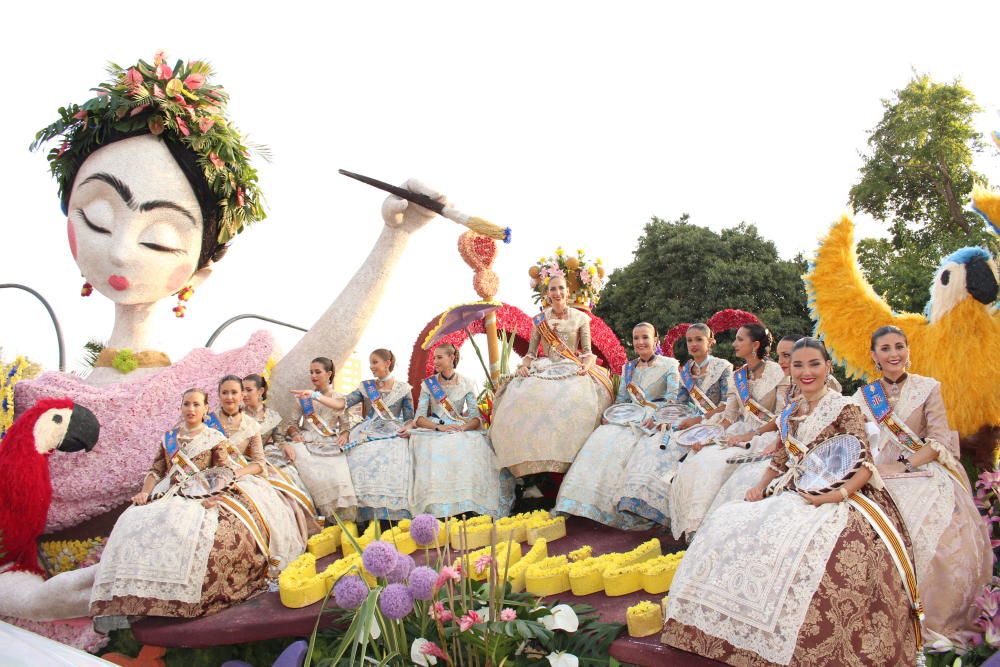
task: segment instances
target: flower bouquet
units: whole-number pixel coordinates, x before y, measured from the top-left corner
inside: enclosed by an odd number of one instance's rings
[[[605,276],[605,271],[600,258],[593,261],[586,258],[584,250],[578,249],[575,256],[568,256],[560,246],[552,257],[541,257],[536,264],[529,268],[529,285],[535,292],[533,299],[536,304],[542,302],[551,279],[555,277],[562,277],[566,280],[569,304],[576,307],[590,309],[597,305]]]
[[[507,581],[508,560],[503,556],[512,549],[510,537],[504,546],[494,545],[476,558],[455,558],[448,541],[433,550],[426,551],[428,563],[435,559],[435,565],[417,565],[411,556],[400,553],[390,542],[374,541],[362,550],[362,570],[346,573],[331,589],[338,608],[325,612],[339,615],[337,627],[346,627],[333,654],[318,660],[316,664],[461,665],[469,667],[509,665],[549,665],[557,667],[609,664],[608,648],[624,626],[602,622],[591,606],[558,604],[551,607],[541,604],[539,598],[526,593],[513,593]],[[409,524],[410,535],[418,545],[437,545],[441,522],[426,514],[415,517]],[[305,664],[312,664],[317,632],[313,632]],[[376,583],[371,587],[361,574],[374,575]]]

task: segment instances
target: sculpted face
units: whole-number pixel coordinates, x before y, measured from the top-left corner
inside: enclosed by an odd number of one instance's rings
[[[196,270],[202,242],[203,222],[197,198],[179,166],[161,140],[151,135],[144,135],[115,142],[96,151],[84,162],[76,178],[69,201],[68,234],[71,251],[84,277],[97,291],[118,304],[129,305],[153,303],[176,292],[187,284]]]

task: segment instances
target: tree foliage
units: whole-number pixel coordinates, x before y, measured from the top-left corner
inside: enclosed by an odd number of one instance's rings
[[[773,243],[760,236],[755,226],[743,223],[718,233],[691,223],[686,214],[674,222],[654,217],[645,227],[630,264],[611,273],[596,312],[621,336],[627,348],[631,346],[630,333],[633,325],[641,321],[651,321],[662,332],[679,323],[704,321],[716,312],[728,308],[737,308],[754,312],[769,327],[776,338],[787,333],[807,334],[813,331],[801,277],[807,266],[801,255],[792,260],[781,260]]]
[[[967,208],[972,187],[977,182],[985,184],[985,177],[973,170],[973,156],[984,149],[983,137],[973,126],[973,116],[981,110],[970,91],[957,80],[950,83],[937,83],[925,75],[915,75],[903,89],[895,91],[893,99],[883,100],[884,115],[869,136],[870,153],[864,157],[860,181],[850,189],[850,204],[858,211],[866,212],[886,223],[889,229],[889,239],[863,239],[858,246],[859,262],[870,283],[898,311],[919,312],[928,298],[928,289],[940,259],[960,247],[987,244],[990,237],[981,219]]]

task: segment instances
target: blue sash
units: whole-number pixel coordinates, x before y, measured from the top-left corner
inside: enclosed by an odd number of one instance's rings
[[[364,391],[372,406],[376,416],[388,420],[393,420],[394,417],[386,404],[380,392],[377,387],[375,380],[364,380],[361,384]]]
[[[745,365],[733,374],[734,381],[737,394],[742,404],[746,404],[750,397],[750,390],[748,378],[748,367]]]
[[[216,414],[213,412],[207,415],[204,422],[209,428],[213,428],[221,433],[225,436],[226,435],[223,427],[221,423]]]
[[[885,393],[880,381],[876,381],[862,388],[862,394],[866,402],[876,421],[880,423],[884,421],[892,412],[892,407]]]
[[[779,431],[782,442],[786,442],[788,435],[790,418],[797,408],[798,402],[787,403],[779,418]]]
[[[179,452],[179,444],[178,439],[179,429],[174,429],[164,433],[162,444],[165,459],[168,464],[171,463],[174,457]]]
[[[446,394],[436,376],[433,375],[425,378],[424,383],[433,398],[440,403],[446,398]]]
[[[681,367],[680,374],[681,380],[685,388],[690,395],[695,384],[695,382],[690,370],[690,366],[694,361],[689,361],[688,363]]]
[[[307,417],[314,414],[315,410],[314,409],[313,403],[311,398],[299,398],[298,400],[300,408],[302,412],[303,416]]]
[[[540,325],[547,320],[545,316],[544,312],[540,312],[532,318],[532,322],[536,327]]]
[[[362,385],[371,403],[374,403],[382,398],[380,391],[377,388],[375,380],[364,380]]]
[[[623,368],[622,377],[622,385],[627,387],[631,382],[635,369],[637,365],[637,361],[633,360],[626,363]]]

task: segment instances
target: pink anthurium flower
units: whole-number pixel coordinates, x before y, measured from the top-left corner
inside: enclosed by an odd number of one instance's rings
[[[126,81],[130,88],[135,88],[139,86],[143,83],[143,78],[141,73],[134,68],[130,68],[126,73],[125,77]]]
[[[178,127],[178,129],[185,137],[190,135],[190,130],[185,122],[182,118],[178,117],[174,119]]]
[[[204,118],[199,119],[198,124],[200,132],[204,134],[204,133],[208,132],[215,123],[214,119],[202,117]]]
[[[205,76],[201,74],[190,74],[183,81],[184,85],[190,90],[196,90],[203,86],[205,81]]]
[[[157,79],[164,80],[168,80],[172,78],[173,72],[169,65],[164,62],[156,65],[155,75]]]
[[[216,153],[213,152],[209,154],[209,159],[216,168],[221,169],[224,167],[225,163]]]

